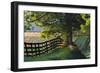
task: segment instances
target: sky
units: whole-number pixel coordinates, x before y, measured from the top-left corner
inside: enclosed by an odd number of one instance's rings
[[[30,30],[27,31],[34,32],[41,32],[42,30],[42,28],[38,26],[35,25],[37,24],[32,23],[32,26],[30,26]]]

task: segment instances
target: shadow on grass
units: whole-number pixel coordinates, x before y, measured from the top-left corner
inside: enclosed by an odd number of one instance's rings
[[[64,60],[77,59],[86,59],[86,57],[79,51],[72,51],[67,47],[63,47],[65,48],[57,48],[51,53],[45,54],[40,56],[36,56],[26,57],[25,55],[24,60],[25,62],[36,61],[45,61],[58,60]]]

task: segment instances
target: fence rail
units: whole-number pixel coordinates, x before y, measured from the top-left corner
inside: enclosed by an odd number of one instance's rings
[[[24,42],[24,56],[40,56],[40,55],[48,53],[54,50],[58,47],[59,44],[61,44],[62,40],[61,38],[57,38],[43,42],[39,43],[28,43]]]

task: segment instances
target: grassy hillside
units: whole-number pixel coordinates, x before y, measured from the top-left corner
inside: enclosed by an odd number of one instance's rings
[[[82,37],[78,37],[75,42],[77,45],[79,50],[75,51],[77,50],[73,50],[73,51],[69,49],[71,48],[65,47],[61,48],[57,48],[53,51],[49,53],[42,55],[38,56],[34,56],[26,57],[25,55],[24,60],[25,62],[29,61],[27,62],[32,61],[44,61],[57,60],[64,60],[77,59],[83,59],[90,58],[90,54],[89,41],[88,37],[80,36]]]

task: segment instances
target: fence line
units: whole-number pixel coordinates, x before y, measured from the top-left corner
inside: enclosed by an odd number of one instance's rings
[[[48,53],[54,50],[58,47],[59,44],[61,44],[62,40],[61,38],[57,38],[43,42],[39,43],[28,43],[24,42],[24,55],[27,56],[40,56],[40,55]]]

